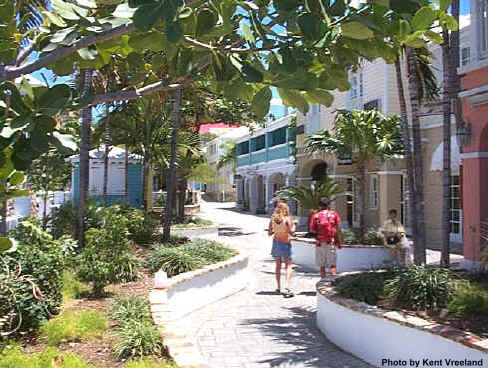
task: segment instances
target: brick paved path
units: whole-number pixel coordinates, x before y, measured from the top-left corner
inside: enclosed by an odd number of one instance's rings
[[[248,289],[197,311],[184,318],[187,332],[197,344],[203,356],[207,358],[212,368],[291,367],[342,368],[371,367],[368,364],[342,351],[327,340],[315,326],[315,308],[316,304],[315,285],[319,278],[318,274],[295,267],[293,289],[297,295],[293,298],[285,298],[275,293],[274,264],[270,255],[271,241],[264,231],[268,221],[267,218],[234,212],[228,204],[204,204],[204,216],[223,225],[221,229],[222,240],[250,255],[251,281]]]

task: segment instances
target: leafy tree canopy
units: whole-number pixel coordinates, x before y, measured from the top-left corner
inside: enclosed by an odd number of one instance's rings
[[[344,91],[350,88],[347,71],[358,66],[361,59],[371,60],[380,57],[390,62],[396,60],[399,46],[424,47],[427,41],[442,42],[442,38],[431,27],[439,24],[450,29],[457,28],[456,22],[445,11],[451,2],[444,0],[377,0],[363,1],[341,0],[262,0],[254,1],[228,0],[203,1],[163,0],[130,0],[121,2],[84,0],[51,0],[52,10],[39,9],[44,21],[40,27],[22,28],[18,19],[20,11],[12,1],[2,1],[0,7],[0,148],[12,147],[12,161],[17,169],[26,169],[31,161],[54,145],[60,149],[66,146],[73,147],[72,142],[56,130],[55,117],[67,109],[78,109],[83,106],[133,99],[158,91],[169,91],[206,80],[212,92],[251,103],[255,114],[262,117],[268,112],[272,95],[270,87],[276,87],[285,104],[306,113],[309,103],[318,103],[328,106],[332,103],[332,90]],[[74,67],[99,70],[107,65],[116,65],[110,77],[124,79],[125,87],[82,97],[67,85],[62,84],[51,87],[35,87],[25,80],[14,84],[16,78],[47,67],[59,76],[73,74]],[[38,57],[31,57],[34,51],[38,51]]]

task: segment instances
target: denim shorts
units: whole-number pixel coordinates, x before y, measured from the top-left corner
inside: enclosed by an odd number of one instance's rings
[[[275,258],[287,259],[291,259],[291,244],[287,243],[281,242],[275,239],[273,239],[273,243],[271,253],[271,255]]]

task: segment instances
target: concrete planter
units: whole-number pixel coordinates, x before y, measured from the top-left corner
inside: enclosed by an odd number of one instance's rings
[[[218,226],[213,226],[209,227],[190,228],[184,229],[171,229],[171,233],[178,236],[187,237],[191,239],[200,238],[211,240],[218,240],[219,236],[219,230]]]
[[[344,350],[362,359],[376,367],[444,367],[465,366],[488,367],[488,340],[463,331],[458,330],[397,311],[388,311],[360,302],[344,298],[336,294],[333,287],[328,286],[326,282],[318,282],[317,287],[317,326],[329,340]]]
[[[337,268],[338,272],[348,272],[353,271],[375,269],[384,267],[385,263],[392,261],[390,250],[383,246],[346,245],[343,248],[337,251]],[[315,239],[303,238],[294,238],[291,243],[292,245],[292,255],[293,263],[300,265],[313,270],[318,270],[315,261]]]
[[[179,319],[187,314],[216,301],[229,296],[245,288],[249,280],[248,269],[248,256],[237,255],[228,260],[211,265],[204,268],[178,275],[169,279],[165,288],[161,289],[154,289],[150,294],[151,308],[153,313],[153,317],[158,324]]]

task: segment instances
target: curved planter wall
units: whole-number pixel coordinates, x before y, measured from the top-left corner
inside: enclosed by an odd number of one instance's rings
[[[317,287],[317,326],[331,342],[376,367],[450,367],[463,366],[488,367],[488,339],[482,339],[472,334],[427,321],[420,318],[393,311],[388,311],[356,301],[340,297],[324,282],[318,282]],[[466,365],[466,359],[477,364]],[[447,360],[452,360],[449,365]]]
[[[391,252],[386,248],[382,246],[371,246],[349,245],[344,245],[343,248],[337,251],[337,266],[338,272],[348,272],[352,271],[374,269],[383,267],[387,262],[391,262]],[[303,238],[295,238],[292,242],[292,253],[293,263],[315,270],[319,270],[315,262],[315,240]]]
[[[178,319],[191,312],[216,301],[231,295],[245,288],[249,279],[248,270],[248,257],[240,255],[236,255],[228,260],[211,265],[204,268],[178,275],[169,279],[167,287],[163,289],[153,289],[150,294],[151,307],[156,323]]]
[[[200,238],[211,240],[218,240],[219,236],[219,229],[216,225],[211,227],[194,228],[182,229],[171,229],[171,233],[175,235],[187,237],[191,239]]]

